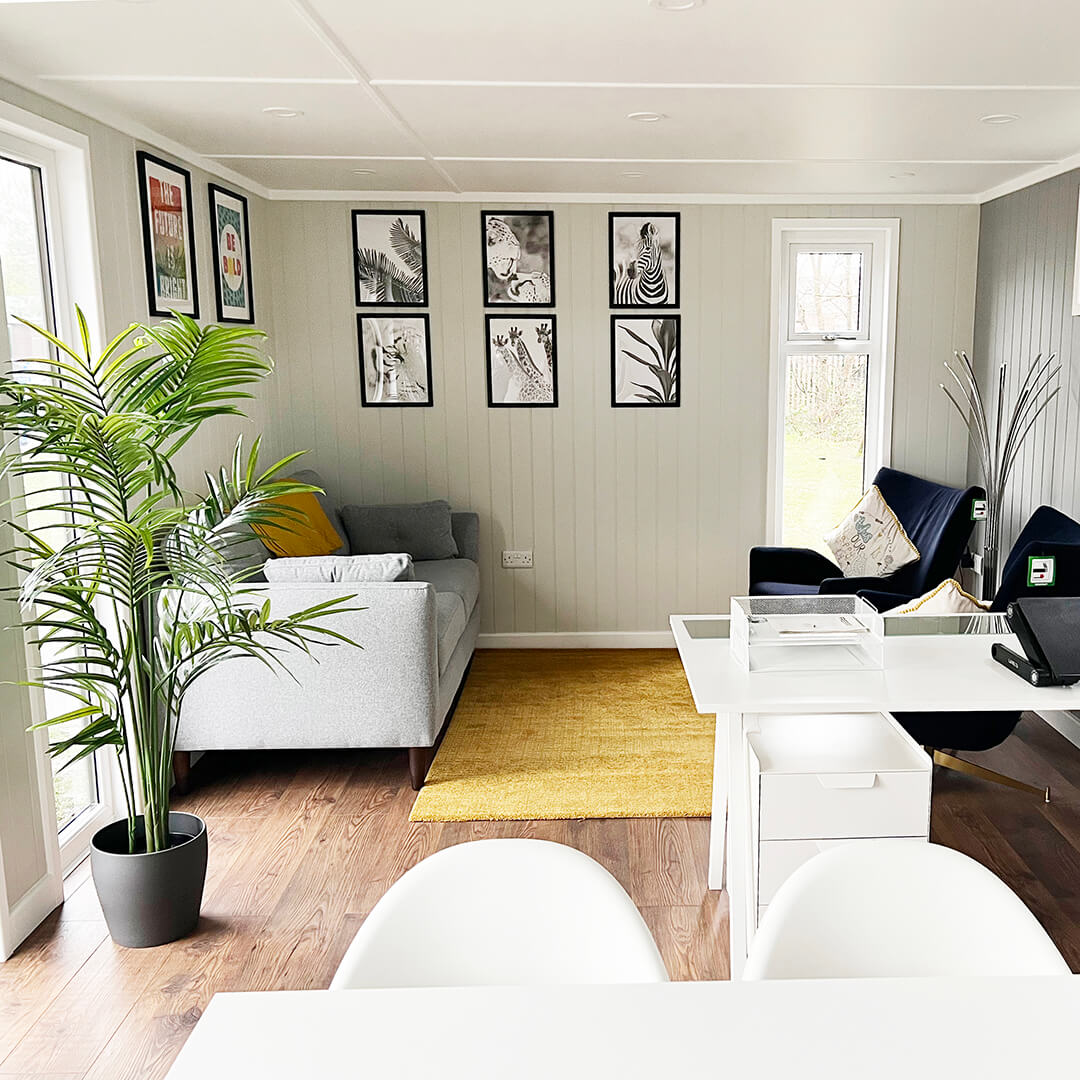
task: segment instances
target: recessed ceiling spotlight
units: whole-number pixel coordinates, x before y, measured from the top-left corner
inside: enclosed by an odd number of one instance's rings
[[[979,120],[983,123],[993,125],[1002,125],[1011,123],[1020,119],[1019,114],[1011,113],[996,113],[982,116]]]
[[[295,118],[303,115],[304,111],[284,106],[273,106],[264,108],[262,112],[267,115],[277,118]]]
[[[702,7],[706,0],[649,0],[650,5],[659,10],[667,12],[682,12]]]
[[[626,119],[644,123],[652,123],[661,121],[667,118],[666,114],[650,111],[637,111],[628,113]]]
[[[351,171],[355,175],[374,175],[377,171],[372,168],[356,168]]]
[[[644,174],[639,171],[623,171],[620,176],[629,179],[638,179],[642,178]]]

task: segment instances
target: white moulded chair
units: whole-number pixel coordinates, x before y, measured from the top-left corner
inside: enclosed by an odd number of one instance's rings
[[[755,934],[744,971],[745,979],[1069,974],[1069,968],[1043,928],[1015,893],[982,864],[952,849],[915,840],[878,840],[848,843],[819,854],[797,870],[777,891]]]
[[[432,986],[663,982],[669,978],[650,931],[632,901],[611,873],[578,850],[552,842],[528,839],[493,839],[465,843],[439,851],[410,869],[379,900],[351,943],[331,983],[331,989]]]

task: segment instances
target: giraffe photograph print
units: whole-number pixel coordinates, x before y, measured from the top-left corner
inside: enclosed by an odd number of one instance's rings
[[[551,211],[485,211],[481,211],[481,228],[484,254],[485,306],[527,305],[532,306],[553,306],[555,302],[553,216]]]
[[[488,407],[557,407],[558,400],[555,315],[547,315],[530,317],[486,315]]]
[[[679,302],[680,213],[675,212],[644,214],[633,214],[613,212],[609,214],[609,306],[613,308],[678,308]]]

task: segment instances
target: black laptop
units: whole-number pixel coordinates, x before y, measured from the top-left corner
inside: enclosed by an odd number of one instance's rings
[[[996,642],[992,650],[993,657],[1035,685],[1069,685],[1080,681],[1080,597],[1024,597],[1010,604],[1007,611],[1010,623],[1026,655],[1022,657]]]

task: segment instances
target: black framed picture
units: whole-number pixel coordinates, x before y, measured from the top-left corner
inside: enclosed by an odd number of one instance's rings
[[[485,318],[486,338],[488,407],[558,407],[556,325],[555,315],[499,315],[487,314]]]
[[[218,322],[250,324],[254,322],[254,313],[251,272],[250,236],[247,198],[210,182],[208,186],[217,314]]]
[[[428,290],[426,234],[426,216],[423,210],[404,211],[388,209],[352,210],[352,230],[354,261],[355,306],[424,307],[429,303]]]
[[[555,273],[553,211],[505,211],[481,210],[481,227],[484,263],[484,306],[522,306],[549,307],[555,305]]]
[[[611,401],[612,407],[678,407],[680,403],[681,379],[681,317],[677,314],[659,316],[613,314],[611,318]]]
[[[679,304],[680,266],[680,216],[679,212],[635,213],[610,212],[609,220],[609,306],[613,308],[677,308]]]
[[[143,150],[137,150],[136,155],[149,312],[154,316],[167,316],[176,311],[198,319],[199,305],[190,172]]]
[[[428,407],[433,406],[432,385],[432,366],[429,317],[427,313],[404,315],[379,315],[358,313],[356,318],[361,377],[361,398],[363,406]]]

